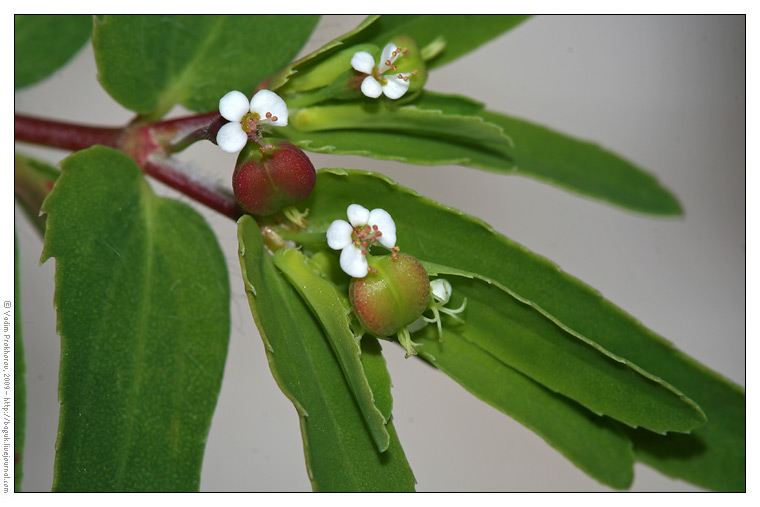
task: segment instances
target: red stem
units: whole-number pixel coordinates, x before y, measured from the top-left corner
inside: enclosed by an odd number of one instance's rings
[[[166,158],[161,148],[156,142],[157,138],[166,138],[178,135],[185,135],[185,139],[180,139],[180,144],[189,144],[200,139],[209,138],[209,129],[214,127],[218,113],[210,113],[159,122],[134,129],[97,127],[57,122],[15,113],[15,140],[76,151],[98,144],[121,150],[130,155],[141,167],[145,173],[193,199],[236,221],[243,213],[233,195],[229,192],[192,178],[187,172]]]
[[[24,115],[15,114],[15,139],[36,144],[76,151],[84,149],[97,144],[118,148],[124,132],[124,128],[106,128],[56,122]]]
[[[143,169],[145,173],[189,197],[234,220],[242,216],[243,212],[233,195],[219,188],[214,188],[190,177],[187,173],[177,168],[167,159],[156,161],[148,159],[143,164]]]

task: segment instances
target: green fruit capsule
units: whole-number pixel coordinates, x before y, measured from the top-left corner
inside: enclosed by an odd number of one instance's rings
[[[352,279],[349,289],[349,294],[353,310],[366,329],[376,336],[386,337],[394,335],[419,318],[427,307],[430,300],[430,285],[428,273],[419,261],[411,255],[401,253],[394,256],[373,257],[371,265],[372,269],[365,277]]]

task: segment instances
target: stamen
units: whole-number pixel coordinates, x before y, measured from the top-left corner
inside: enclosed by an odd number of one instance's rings
[[[272,117],[272,113],[270,112],[266,112],[265,116],[267,117],[265,118],[270,118]]]
[[[392,62],[389,58],[387,61],[386,59],[385,65],[389,67],[393,66],[392,65]],[[395,56],[395,52],[394,55],[392,56]]]
[[[271,119],[271,121],[275,122],[278,121],[278,117],[276,116],[272,116]]]

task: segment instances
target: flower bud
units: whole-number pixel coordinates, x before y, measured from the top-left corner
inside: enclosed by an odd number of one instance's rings
[[[375,335],[385,337],[393,335],[419,318],[425,310],[430,300],[430,283],[428,274],[420,262],[415,257],[401,252],[396,258],[389,256],[377,257],[373,259],[371,272],[365,277],[352,279],[349,289],[349,294],[353,310],[365,328]]]
[[[249,142],[239,155],[233,176],[232,183],[234,194],[241,207],[247,212],[254,215],[267,215],[275,213],[290,205],[296,204],[309,196],[315,184],[316,176],[314,166],[303,151],[289,142],[283,141],[276,144],[273,148],[262,151],[258,144]]]

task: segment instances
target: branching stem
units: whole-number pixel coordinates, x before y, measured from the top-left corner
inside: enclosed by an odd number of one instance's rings
[[[183,167],[166,156],[181,151],[196,141],[213,138],[221,117],[216,112],[167,120],[143,125],[131,124],[122,128],[98,127],[53,121],[15,113],[15,140],[74,151],[85,149],[95,145],[103,145],[123,151],[132,157],[145,173],[176,190],[234,220],[244,214],[230,191],[194,177]]]

